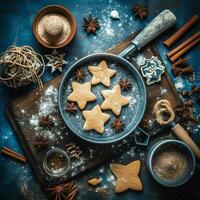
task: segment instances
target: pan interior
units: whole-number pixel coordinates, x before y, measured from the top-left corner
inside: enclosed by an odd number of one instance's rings
[[[110,54],[93,54],[82,59],[75,63],[66,73],[64,77],[60,86],[59,97],[59,106],[61,114],[65,122],[70,130],[78,136],[88,141],[96,143],[109,143],[117,141],[123,138],[132,132],[136,128],[140,121],[144,113],[145,108],[146,104],[146,92],[144,84],[142,79],[135,67],[125,60],[117,56]],[[116,70],[117,74],[111,78],[111,86],[108,88],[100,84],[92,86],[92,92],[96,95],[97,99],[96,101],[87,103],[85,110],[90,110],[97,104],[101,105],[104,99],[101,94],[101,91],[106,89],[110,90],[122,79],[128,79],[133,86],[127,91],[122,90],[122,94],[130,99],[129,105],[122,107],[121,113],[119,117],[123,120],[124,126],[124,130],[121,132],[116,132],[111,126],[112,122],[116,117],[110,110],[102,112],[108,113],[111,116],[109,120],[105,125],[105,130],[103,134],[98,134],[95,130],[87,131],[83,130],[84,119],[80,110],[73,115],[71,115],[65,111],[65,107],[67,102],[67,96],[72,92],[71,87],[71,82],[74,81],[73,78],[75,70],[82,67],[86,73],[84,81],[79,83],[87,82],[91,80],[92,76],[86,68],[90,65],[97,65],[103,60],[105,60],[110,68]]]

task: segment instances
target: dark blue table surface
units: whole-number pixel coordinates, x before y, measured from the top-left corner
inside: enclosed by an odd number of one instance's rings
[[[177,17],[177,22],[176,27],[181,25],[194,14],[199,14],[200,8],[199,2],[195,0],[169,0],[165,1],[153,0],[149,1],[119,0],[19,0],[0,0],[0,52],[3,52],[9,46],[14,44],[18,46],[25,45],[29,45],[42,54],[51,53],[42,47],[36,42],[32,32],[32,25],[33,19],[37,11],[44,6],[51,4],[57,4],[65,6],[70,9],[76,18],[77,24],[77,30],[76,35],[72,43],[65,49],[67,64],[64,68],[65,72],[77,59],[94,52],[101,52],[113,46],[125,38],[133,32],[138,30],[145,26],[152,18],[164,9],[169,9],[173,11]],[[108,185],[110,188],[110,194],[108,199],[119,199],[156,200],[181,198],[182,199],[200,199],[200,195],[198,189],[200,180],[197,172],[190,182],[181,189],[171,190],[161,187],[152,181],[145,171],[142,171],[141,176],[144,183],[144,191],[140,193],[132,191],[128,191],[121,195],[115,195],[113,191],[113,177],[107,175],[110,174],[108,164],[98,167],[89,173],[77,179],[79,187],[79,194],[78,199],[103,199],[103,195],[97,192],[93,193],[91,188],[85,189],[86,183],[89,177],[102,175],[103,181],[101,185],[101,189],[105,187],[109,192]],[[41,200],[45,198],[29,165],[30,164],[21,165],[21,164],[6,158],[0,155],[0,200],[20,200],[24,199],[29,200]],[[23,154],[23,151],[9,123],[5,113],[6,106],[9,101],[35,87],[31,85],[16,91],[10,89],[3,85],[0,85],[0,147],[4,146],[8,146]],[[167,49],[163,46],[162,41],[171,35],[177,28],[173,28],[161,36],[155,43],[168,70],[178,90],[191,89],[192,84],[185,77],[180,77],[174,78],[170,70],[170,64],[166,58]],[[101,27],[96,36],[88,36],[83,29],[83,17],[89,16],[90,12],[94,16],[98,17]],[[193,66],[195,78],[194,84],[200,86],[200,48],[199,46],[186,55],[189,57],[189,63]],[[148,18],[142,22],[134,18],[131,8],[134,4],[139,2],[146,4],[149,8],[150,13]],[[118,10],[121,18],[119,21],[113,21],[109,16],[110,11],[114,9]],[[192,137],[200,146],[200,126],[198,124]],[[42,78],[43,82],[50,80],[56,75],[52,76],[47,68]],[[184,37],[185,38],[199,29],[199,24]],[[198,117],[200,113],[200,108],[198,104],[195,105]]]

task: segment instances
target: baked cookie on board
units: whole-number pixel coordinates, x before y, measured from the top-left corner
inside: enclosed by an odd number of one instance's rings
[[[138,160],[137,160],[125,165],[115,163],[111,163],[110,166],[110,168],[112,172],[116,177],[117,178],[115,186],[115,190],[118,194],[119,193],[123,192],[129,189],[140,191],[143,189],[142,183],[138,175],[140,171],[141,162]]]
[[[118,116],[120,114],[122,106],[129,104],[129,99],[121,94],[121,88],[118,84],[114,86],[112,90],[104,90],[102,91],[102,95],[104,98],[105,99],[101,105],[101,108],[105,110],[111,109],[114,114]]]
[[[110,78],[116,74],[116,70],[115,70],[108,68],[108,66],[105,60],[104,60],[100,62],[98,66],[88,66],[88,69],[89,71],[93,76],[91,81],[92,85],[97,85],[95,84],[102,83],[104,86],[109,87],[110,85]]]
[[[109,114],[103,113],[99,105],[96,105],[92,110],[88,111],[89,110],[85,111],[86,110],[82,111],[82,113],[86,121],[85,122],[83,128],[85,130],[93,130],[93,129],[97,131],[97,132],[102,134],[104,131],[104,123],[105,123],[109,120],[110,116]]]
[[[72,90],[73,90],[67,98],[70,101],[77,102],[78,105],[80,109],[84,109],[88,101],[92,101],[96,100],[96,96],[91,92],[91,84],[92,83],[88,82],[81,84],[76,82],[72,82]]]

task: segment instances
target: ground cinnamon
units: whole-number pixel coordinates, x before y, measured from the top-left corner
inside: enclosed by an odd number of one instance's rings
[[[194,15],[191,19],[184,24],[177,32],[168,39],[165,41],[164,42],[164,43],[168,48],[172,46],[171,45],[175,43],[178,39],[180,39],[183,34],[187,32],[190,28],[200,20],[200,17],[198,15]]]
[[[182,176],[186,171],[188,166],[188,162],[187,158],[181,150],[168,147],[166,147],[166,148],[158,152],[153,160],[153,169],[156,175],[158,176],[162,179],[176,179]]]

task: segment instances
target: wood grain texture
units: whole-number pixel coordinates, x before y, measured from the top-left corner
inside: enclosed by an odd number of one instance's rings
[[[30,163],[42,187],[46,187],[51,185],[55,185],[61,182],[71,179],[76,176],[88,170],[104,161],[112,158],[120,153],[128,150],[135,145],[133,141],[133,133],[126,138],[127,144],[122,141],[117,143],[111,148],[111,145],[98,145],[86,143],[75,136],[66,128],[57,108],[57,112],[54,113],[54,116],[61,125],[65,127],[61,132],[63,139],[58,141],[57,144],[50,140],[49,147],[54,146],[59,147],[65,150],[65,145],[71,142],[75,142],[79,146],[82,151],[83,162],[79,162],[76,160],[72,160],[72,165],[76,165],[76,170],[70,170],[67,176],[57,179],[47,176],[43,169],[42,163],[44,155],[48,149],[45,149],[39,152],[34,149],[33,146],[34,136],[36,133],[30,126],[27,120],[33,113],[37,113],[37,103],[42,95],[51,84],[57,89],[61,80],[63,76],[60,76],[43,85],[45,86],[41,94],[38,88],[37,88],[22,96],[12,101],[8,106],[7,111],[8,117],[14,130],[20,141],[20,142],[24,149]],[[182,103],[181,100],[176,92],[175,88],[171,81],[167,72],[165,72],[160,83],[155,84],[150,86],[146,86],[148,98],[147,99],[147,106],[144,118],[146,121],[154,119],[153,113],[152,113],[154,104],[158,99],[165,98],[169,100],[173,106],[175,106]],[[131,40],[135,37],[132,35],[125,40],[114,47],[108,50],[107,52],[115,54],[119,53],[130,44]],[[160,58],[157,52],[152,46],[149,46],[141,50],[147,59],[154,55]],[[150,135],[156,134],[164,129],[161,127],[157,126],[152,129],[147,130]],[[19,110],[24,107],[27,112],[23,113]],[[166,93],[161,94],[162,89],[166,89]],[[96,156],[90,157],[92,148],[93,154]]]

